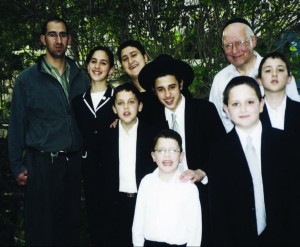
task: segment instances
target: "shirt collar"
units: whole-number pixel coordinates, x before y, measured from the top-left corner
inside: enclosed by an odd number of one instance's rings
[[[59,74],[56,68],[54,67],[49,63],[47,61],[45,57],[45,55],[41,61],[42,61],[42,70],[50,74],[54,72],[53,71],[54,69],[55,73],[59,75]],[[65,67],[63,73],[64,74],[65,72],[69,73],[70,71],[70,66],[66,59],[65,62]]]
[[[169,109],[166,106],[165,108],[165,112],[166,118],[167,120],[171,120],[172,118],[172,113],[174,113],[178,116],[176,117],[183,116],[184,116],[185,101],[185,97],[181,94],[181,100],[178,105],[174,112]]]
[[[276,109],[272,108],[265,97],[265,100],[264,98],[268,111],[283,112],[285,111],[286,107],[287,96],[285,95],[284,99],[282,101],[277,107]]]
[[[237,127],[235,127],[236,131],[238,135],[243,148],[244,150],[247,144],[247,139],[249,135],[252,139],[252,142],[255,147],[259,148],[261,143],[262,126],[261,122],[258,123],[250,134]]]
[[[129,131],[126,131],[122,125],[121,121],[120,119],[119,128],[119,133],[124,135],[131,136],[136,135],[137,131],[138,124],[139,122],[138,117],[136,122]]]

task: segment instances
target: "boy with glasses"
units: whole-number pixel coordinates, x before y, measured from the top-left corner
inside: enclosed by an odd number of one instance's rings
[[[139,189],[135,210],[134,220],[132,229],[134,246],[200,246],[202,234],[202,224],[201,209],[197,187],[191,182],[183,183],[179,178],[180,174],[179,163],[182,162],[184,155],[182,148],[182,140],[179,134],[175,131],[168,129],[160,132],[154,139],[151,155],[154,161],[158,166],[153,173],[149,174],[142,179]]]
[[[209,153],[213,151],[213,143],[226,133],[214,105],[208,101],[185,96],[182,92],[187,91],[194,78],[194,73],[192,67],[188,64],[167,54],[164,54],[159,56],[154,60],[146,65],[141,71],[139,75],[139,80],[142,86],[148,91],[156,95],[158,102],[157,106],[152,108],[153,114],[152,122],[160,130],[169,128],[177,131],[182,138],[185,157],[179,166],[182,172],[179,178],[183,181],[187,181],[191,180],[192,182],[203,181],[197,184],[200,192],[200,197],[203,215],[203,231],[202,246],[209,245],[210,240],[209,233],[207,198],[207,180],[206,173]]]

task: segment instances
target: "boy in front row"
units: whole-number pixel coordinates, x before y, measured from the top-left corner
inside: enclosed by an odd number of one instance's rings
[[[183,159],[184,153],[182,149],[182,140],[179,134],[175,131],[168,129],[162,131],[156,136],[154,140],[151,154],[158,167],[153,173],[149,174],[142,179],[138,193],[132,230],[133,242],[134,246],[200,246],[202,233],[202,224],[201,209],[198,190],[195,184],[190,181],[185,183],[179,179],[181,173],[178,167]]]
[[[215,246],[279,246],[299,245],[299,189],[299,159],[297,155],[297,146],[294,139],[282,130],[271,128],[264,128],[259,119],[260,114],[263,110],[264,102],[258,84],[255,79],[245,76],[240,76],[232,79],[224,90],[224,110],[236,127],[217,143],[214,151],[210,158],[208,174],[209,178],[209,191],[212,234]]]

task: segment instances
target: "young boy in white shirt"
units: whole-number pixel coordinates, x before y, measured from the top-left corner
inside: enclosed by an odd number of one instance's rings
[[[200,246],[202,235],[202,222],[201,209],[198,190],[195,184],[191,182],[182,182],[179,178],[181,173],[178,167],[179,163],[183,161],[184,153],[182,150],[182,140],[179,134],[175,131],[168,129],[162,131],[155,137],[151,153],[153,160],[158,166],[154,172],[147,175],[142,179],[138,193],[132,230],[133,242],[134,246]]]

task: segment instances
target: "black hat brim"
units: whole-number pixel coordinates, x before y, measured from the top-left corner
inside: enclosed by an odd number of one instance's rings
[[[177,78],[183,81],[183,88],[188,88],[191,84],[194,78],[194,72],[191,66],[184,61],[172,58],[171,56],[166,54],[162,54],[155,59],[151,62],[144,66],[140,72],[138,78],[140,84],[146,91],[151,90],[155,87],[155,80],[160,77],[168,75],[173,75]]]

